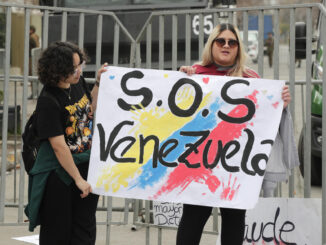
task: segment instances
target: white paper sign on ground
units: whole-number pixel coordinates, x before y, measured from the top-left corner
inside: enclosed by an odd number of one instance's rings
[[[20,241],[29,243],[38,245],[39,243],[39,235],[33,235],[31,236],[17,237],[11,238],[19,241]]]
[[[112,196],[212,206],[248,209],[254,207],[258,199],[265,168],[278,128],[283,105],[281,93],[285,81],[219,76],[197,75],[189,76],[182,72],[114,67],[109,67],[107,72],[102,75],[97,109],[88,180],[96,194]]]

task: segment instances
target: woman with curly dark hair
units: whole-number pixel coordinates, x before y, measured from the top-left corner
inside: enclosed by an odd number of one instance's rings
[[[42,187],[43,195],[40,202],[37,215],[40,225],[40,244],[52,245],[95,244],[96,230],[96,223],[95,214],[98,200],[98,196],[92,193],[91,185],[86,181],[89,163],[89,150],[91,146],[93,118],[92,114],[95,109],[101,73],[105,71],[105,64],[100,68],[97,74],[97,81],[91,93],[84,79],[81,75],[82,69],[86,58],[84,53],[74,44],[67,42],[54,42],[42,54],[38,63],[38,73],[39,79],[44,86],[37,103],[36,110],[36,116],[37,133],[42,142],[34,168],[39,168],[48,173],[45,183]],[[47,143],[48,151],[43,149]],[[51,159],[51,152],[54,157]]]

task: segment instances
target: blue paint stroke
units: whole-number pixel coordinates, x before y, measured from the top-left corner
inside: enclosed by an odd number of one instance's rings
[[[202,115],[202,111],[199,111],[193,120],[184,125],[182,128],[175,132],[169,137],[165,140],[174,139],[178,140],[178,146],[164,159],[168,162],[177,162],[177,158],[185,151],[185,145],[189,143],[193,143],[198,140],[198,137],[182,136],[180,135],[180,131],[193,131],[210,130],[216,127],[217,123],[217,112],[224,103],[224,102],[219,103],[218,97],[215,102],[210,105],[209,109],[209,113],[204,119]],[[161,179],[165,175],[168,168],[164,166],[158,162],[157,168],[153,168],[152,159],[150,159],[142,168],[142,173],[137,179],[130,183],[130,189],[137,187],[144,189],[148,186],[152,186]],[[165,141],[160,143],[160,147],[161,147]]]

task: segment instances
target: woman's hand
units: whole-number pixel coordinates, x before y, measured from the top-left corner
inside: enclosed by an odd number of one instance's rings
[[[181,66],[179,70],[181,72],[187,73],[189,75],[195,74],[196,72],[196,68],[191,66]]]
[[[79,178],[75,181],[75,183],[78,188],[82,193],[81,195],[80,193],[81,198],[85,198],[86,197],[92,192],[91,185],[81,177]]]
[[[107,68],[108,64],[109,63],[105,62],[98,71],[97,74],[96,80],[96,84],[99,85],[101,74],[106,71],[107,71]]]
[[[289,87],[288,86],[284,86],[282,92],[282,99],[284,102],[283,108],[286,108],[287,106],[291,101],[291,95],[289,89]]]

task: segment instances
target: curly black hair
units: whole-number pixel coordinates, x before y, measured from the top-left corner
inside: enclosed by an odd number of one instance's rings
[[[57,85],[61,79],[66,79],[70,75],[74,73],[73,54],[75,53],[79,55],[80,60],[80,64],[87,59],[85,53],[76,45],[72,43],[68,42],[62,42],[58,41],[51,44],[44,50],[38,62],[38,77],[40,81],[43,85],[57,86]]]

